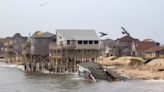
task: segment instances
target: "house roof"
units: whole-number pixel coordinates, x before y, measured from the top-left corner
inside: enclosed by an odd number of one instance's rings
[[[143,41],[135,43],[136,49],[138,52],[143,52],[151,48],[157,47],[156,43],[152,41]]]
[[[78,64],[83,67],[88,69],[89,68],[101,68],[101,66],[95,62],[83,62]]]
[[[91,74],[95,77],[93,78],[100,79],[105,79],[105,75],[104,77],[105,73],[101,70],[101,66],[95,62],[82,62],[84,63],[80,63],[79,65],[90,70]]]
[[[55,36],[55,34],[48,32],[44,32],[39,31],[35,32],[32,36],[33,37],[44,38],[48,38],[54,36]]]
[[[102,40],[104,46],[115,46],[116,45],[116,41],[111,39],[104,39],[106,40]]]
[[[95,68],[89,68],[89,70],[90,70],[92,75],[93,75],[95,79],[105,79],[105,74],[101,69]]]
[[[13,38],[17,36],[18,36],[22,37],[20,33],[15,33],[13,37]]]
[[[127,35],[118,39],[117,40],[121,42],[138,42],[140,40],[135,38],[134,38],[129,35]]]
[[[161,47],[154,47],[147,50],[144,52],[154,52],[164,50],[164,46],[159,46]]]
[[[96,30],[85,30],[75,29],[71,30],[70,28],[69,30],[67,29],[62,30],[64,29],[59,29],[55,31],[59,32],[66,40],[100,40],[97,35],[95,31]]]

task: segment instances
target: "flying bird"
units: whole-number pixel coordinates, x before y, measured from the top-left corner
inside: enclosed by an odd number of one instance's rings
[[[123,27],[120,28],[124,31],[125,31],[127,30]]]
[[[101,34],[100,37],[102,37],[108,35],[107,33],[99,32]]]
[[[122,34],[126,34],[129,35],[129,34],[125,28],[123,27],[121,27],[122,31],[123,29]]]

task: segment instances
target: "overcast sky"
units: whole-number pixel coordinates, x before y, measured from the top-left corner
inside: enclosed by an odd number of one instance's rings
[[[29,33],[33,33],[39,30],[43,31],[47,31],[55,33],[55,29],[94,29],[98,32],[105,32],[110,34],[106,37],[114,39],[124,36],[121,33],[121,26],[125,27],[130,34],[134,37],[142,40],[146,38],[151,38],[157,41],[164,43],[164,0],[0,0],[0,37],[11,36],[15,33],[18,32],[27,37]]]

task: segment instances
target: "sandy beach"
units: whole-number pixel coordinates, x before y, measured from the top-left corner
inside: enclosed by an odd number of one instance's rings
[[[104,57],[103,60],[103,62],[98,62],[101,64],[107,67],[107,68],[111,68],[113,71],[117,71],[115,72],[128,76],[132,79],[138,79],[147,80],[154,79],[158,80],[160,79],[164,79],[164,59],[155,59],[152,61],[146,64],[144,64],[144,62],[142,58],[136,57],[123,57],[117,58],[113,60],[114,57]],[[102,59],[101,57],[100,59]],[[112,68],[110,67],[114,67]]]

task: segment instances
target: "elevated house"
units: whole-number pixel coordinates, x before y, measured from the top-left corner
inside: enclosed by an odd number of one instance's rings
[[[8,40],[7,38],[0,38],[0,58],[4,58],[5,56],[5,42],[9,41]]]
[[[4,38],[0,38],[0,58],[4,58]]]
[[[7,37],[5,38],[4,47],[4,55],[5,61],[9,62],[13,61],[13,52],[12,39],[11,37]]]
[[[71,72],[76,72],[77,70],[77,64],[81,62],[97,61],[97,59],[99,55],[100,40],[96,34],[97,33],[93,30],[75,30],[77,29],[70,30],[66,30],[58,29],[60,30],[56,30],[56,43],[51,43],[49,46],[50,53],[49,54],[50,60],[53,66],[50,68],[52,68],[54,72],[60,73]]]
[[[26,43],[27,39],[27,37],[23,37],[20,33],[15,33],[13,37],[12,38],[12,49],[13,53],[14,61],[22,61],[22,55],[23,47],[22,46]]]
[[[56,35],[48,32],[44,32],[38,31],[36,32],[35,32],[29,40],[29,42],[27,42],[25,47],[26,51],[24,51],[24,53],[26,57],[25,62],[24,60],[25,64],[25,68],[26,70],[35,71],[43,69],[41,68],[46,68],[46,69],[49,67],[46,67],[49,62],[48,58],[49,54],[49,44],[52,42],[56,42]]]

